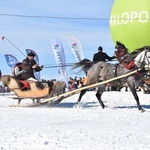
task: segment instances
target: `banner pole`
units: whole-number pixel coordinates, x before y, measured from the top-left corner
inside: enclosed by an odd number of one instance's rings
[[[18,52],[21,52],[26,58],[26,55],[14,44],[4,36],[2,38],[3,41],[5,39],[18,50],[20,51]]]

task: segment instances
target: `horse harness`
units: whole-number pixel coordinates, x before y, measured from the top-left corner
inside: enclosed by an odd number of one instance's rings
[[[135,66],[134,60],[130,57],[128,53],[125,53],[125,50],[121,50],[123,51],[118,51],[117,50],[116,55],[118,62],[123,64],[123,66],[129,70],[133,69]]]
[[[117,74],[117,69],[119,64],[117,63],[118,64],[114,64],[113,73],[114,73],[114,77],[115,77],[119,76]],[[121,86],[123,86],[123,84],[122,84],[120,79],[118,80]]]
[[[125,53],[125,50],[121,50],[123,51],[117,51],[116,54],[117,59],[119,62],[120,63],[126,68],[129,70],[133,69],[137,69],[137,67],[134,62],[134,60],[128,55],[130,54]],[[114,70],[113,68],[114,76],[115,77],[117,77],[117,69],[119,64],[114,64]],[[148,64],[150,64],[149,60],[147,56],[148,55],[146,55],[149,50],[146,48],[145,49],[144,58],[142,59],[145,59],[146,58],[148,62]],[[135,73],[139,76],[142,76],[142,73],[140,72]],[[142,63],[142,61],[138,61],[138,63]],[[121,85],[122,85],[121,81],[119,80]]]

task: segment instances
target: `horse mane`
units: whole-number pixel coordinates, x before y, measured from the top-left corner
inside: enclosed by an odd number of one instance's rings
[[[128,54],[130,55],[130,57],[134,59],[136,56],[144,50],[145,50],[145,49],[150,51],[150,46],[144,46],[140,48],[135,49],[135,51],[130,54],[129,54],[128,49],[127,47],[126,49],[126,46],[120,42],[118,41],[116,41],[116,47],[117,45],[121,47],[121,49],[125,49]]]
[[[80,71],[82,71],[87,72],[87,71],[93,64],[93,62],[86,58],[80,61],[81,62],[74,63],[71,70],[81,67]]]
[[[130,54],[132,58],[134,58],[140,53],[144,50],[149,50],[150,52],[150,46],[143,46],[143,47],[135,49],[135,51]]]

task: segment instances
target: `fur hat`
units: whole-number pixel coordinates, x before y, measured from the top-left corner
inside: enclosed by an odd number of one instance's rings
[[[20,62],[16,63],[16,66],[23,65],[21,64],[23,63]]]
[[[35,54],[32,52],[31,52],[27,54],[29,55],[27,56],[31,56],[35,57]]]

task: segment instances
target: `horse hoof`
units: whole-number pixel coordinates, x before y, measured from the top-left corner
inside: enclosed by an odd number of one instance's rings
[[[102,109],[106,108],[108,107],[104,105],[103,104]]]
[[[79,102],[76,102],[75,105],[79,105]]]
[[[146,111],[143,109],[140,110],[142,114],[144,112]]]
[[[79,103],[75,103],[74,108],[79,108],[80,107]]]

